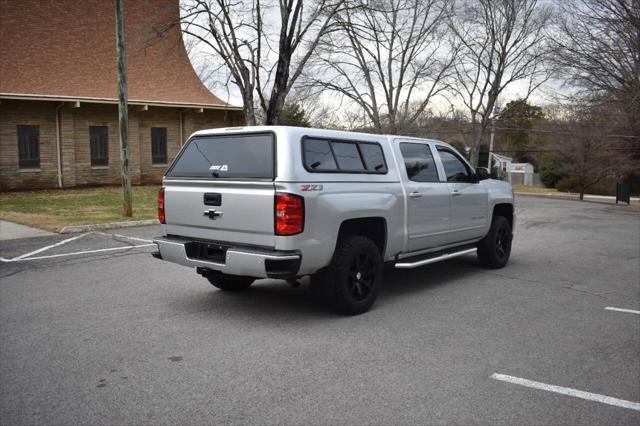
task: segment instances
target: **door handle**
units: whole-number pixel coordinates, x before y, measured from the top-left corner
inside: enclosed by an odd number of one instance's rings
[[[458,190],[453,190],[452,192],[452,196],[460,196],[463,194]]]
[[[416,191],[412,192],[408,195],[412,198],[418,198],[422,197],[422,194],[419,192]]]

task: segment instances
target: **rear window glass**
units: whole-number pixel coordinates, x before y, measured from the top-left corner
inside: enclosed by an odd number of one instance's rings
[[[352,143],[343,143],[333,142],[332,145],[340,170],[353,170],[360,171],[365,169],[356,144]]]
[[[381,146],[376,143],[367,142],[327,140],[323,139],[305,138],[303,141],[303,158],[306,170],[313,172],[335,172],[358,173],[378,173],[383,174],[387,173],[387,168]]]
[[[379,145],[370,143],[360,143],[359,147],[367,169],[376,171],[382,173],[386,173],[387,170],[386,165],[381,147]]]
[[[274,179],[274,139],[272,134],[246,134],[244,135],[222,135],[197,137],[190,140],[167,173],[167,177],[225,178],[247,178]]]
[[[337,167],[328,141],[324,140],[308,139],[304,141],[306,163],[307,167],[313,170],[335,170]]]

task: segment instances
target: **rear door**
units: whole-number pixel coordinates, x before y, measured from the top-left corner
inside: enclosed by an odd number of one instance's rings
[[[237,244],[273,247],[275,243],[274,230],[275,135],[269,133],[198,136],[191,139],[168,170],[164,178],[166,230],[167,234]]]
[[[406,251],[410,252],[439,246],[448,242],[448,235],[450,231],[449,215],[450,209],[450,199],[449,190],[446,183],[440,181],[433,153],[429,144],[416,141],[406,142],[400,140],[399,149],[405,165],[404,183],[407,195],[407,228],[408,238]]]
[[[451,198],[451,242],[460,242],[483,237],[487,223],[488,201],[488,193],[485,186],[473,180],[474,175],[469,165],[452,149],[443,145],[437,145],[437,150],[446,178]]]

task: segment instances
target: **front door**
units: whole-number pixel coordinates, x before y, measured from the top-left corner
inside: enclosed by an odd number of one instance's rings
[[[475,182],[474,174],[468,164],[454,151],[446,146],[438,145],[437,151],[445,173],[451,198],[451,242],[459,242],[481,238],[485,233],[488,222],[488,192],[482,182]]]
[[[407,200],[407,230],[408,236],[405,251],[410,252],[440,246],[448,242],[448,234],[450,230],[449,216],[450,193],[446,183],[440,181],[433,153],[429,144],[417,142],[399,142],[399,149],[405,164]]]

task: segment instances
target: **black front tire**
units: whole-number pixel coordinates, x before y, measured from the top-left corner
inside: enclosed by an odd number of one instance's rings
[[[334,296],[333,302],[334,306],[339,312],[349,315],[357,315],[369,310],[377,298],[382,279],[383,261],[377,247],[370,239],[360,236],[346,236],[339,241],[331,264],[322,276],[325,285],[333,284]]]
[[[492,222],[489,232],[478,244],[477,249],[477,253],[478,259],[481,265],[487,268],[494,269],[498,269],[504,267],[508,262],[510,255],[512,243],[512,230],[509,221],[503,216],[494,216]]]
[[[206,276],[207,280],[214,286],[219,289],[224,291],[233,292],[238,292],[246,290],[251,286],[255,279],[250,277],[233,276],[224,274],[210,274]]]

